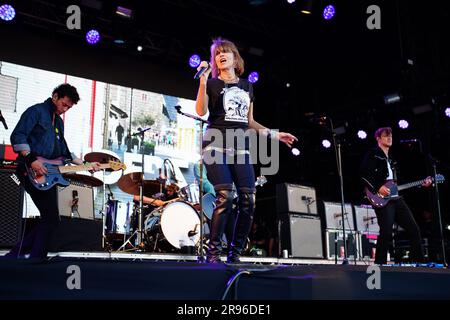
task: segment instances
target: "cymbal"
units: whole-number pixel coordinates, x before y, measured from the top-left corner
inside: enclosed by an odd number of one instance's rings
[[[122,176],[117,183],[120,189],[125,192],[132,195],[139,195],[139,190],[142,180],[142,172],[132,172]],[[160,191],[160,183],[156,180],[143,180],[143,194],[146,196],[152,196]]]
[[[108,163],[108,161],[112,161],[121,162],[121,160],[119,156],[115,153],[109,150],[101,149],[103,150],[101,150],[97,152],[92,152],[85,155],[84,160],[90,162]]]
[[[64,178],[72,181],[77,182],[93,187],[98,187],[103,185],[103,183],[101,180],[89,175],[79,174],[70,173],[66,174],[62,174]]]

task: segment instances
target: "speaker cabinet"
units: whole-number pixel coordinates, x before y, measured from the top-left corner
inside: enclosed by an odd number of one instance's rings
[[[312,214],[317,215],[317,210],[316,193],[314,188],[305,186],[298,185],[292,184],[285,183],[281,184],[278,184],[276,189],[277,199],[276,201],[277,205],[277,213],[295,213]]]
[[[279,231],[281,243],[281,250],[287,250],[290,257],[313,258],[323,258],[322,231],[320,218],[316,216],[293,214],[279,216]]]
[[[0,247],[13,247],[18,241],[20,239],[22,227],[22,216],[24,192],[22,187],[20,187],[18,179],[15,174],[15,170],[4,169],[0,169]]]
[[[321,209],[323,210],[325,219],[326,225],[325,224],[326,229],[342,229],[342,225],[343,221],[342,216],[342,207],[341,203],[331,202],[321,202]],[[347,203],[344,207],[345,211],[344,220],[345,226],[345,230],[355,230],[354,220],[353,215],[353,209],[351,204]]]
[[[379,226],[377,221],[377,217],[375,211],[371,206],[362,205],[360,206],[354,206],[355,212],[356,230],[362,233],[374,233],[379,234]]]
[[[93,191],[92,187],[86,186],[82,184],[72,181],[70,185],[64,188],[58,186],[58,204],[60,216],[65,216],[69,217],[87,219],[92,220],[95,218],[94,211]]]

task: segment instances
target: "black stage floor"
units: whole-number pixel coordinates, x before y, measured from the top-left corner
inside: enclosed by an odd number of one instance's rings
[[[0,300],[54,300],[109,300],[113,299],[128,300],[222,300],[353,300],[420,299],[450,299],[450,270],[441,268],[393,266],[381,267],[379,281],[375,283],[381,288],[369,290],[367,283],[373,283],[373,273],[368,274],[368,265],[284,264],[280,263],[260,264],[254,262],[237,265],[213,265],[180,259],[176,260],[154,259],[130,259],[91,257],[71,257],[57,256],[45,262],[33,262],[26,260],[0,260]]]

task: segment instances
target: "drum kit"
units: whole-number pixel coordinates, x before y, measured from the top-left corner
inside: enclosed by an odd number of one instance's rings
[[[201,219],[199,209],[199,203],[200,195],[198,185],[193,184],[180,188],[174,184],[166,186],[161,179],[153,180],[142,179],[142,173],[133,172],[124,175],[118,180],[118,187],[123,191],[134,196],[139,195],[141,185],[144,197],[148,197],[154,200],[161,200],[165,188],[172,188],[177,190],[173,200],[163,201],[163,205],[153,206],[146,201],[141,214],[139,205],[135,202],[132,209],[130,205],[121,207],[110,200],[108,204],[107,217],[111,217],[107,220],[107,233],[130,236],[118,250],[137,250],[149,252],[168,253],[186,253],[197,254],[200,238],[200,229]],[[203,197],[203,211],[205,224],[203,228],[203,236],[207,235],[208,226],[214,208],[215,196],[206,193]],[[132,244],[130,240],[138,232],[142,233],[141,243]],[[109,221],[116,221],[122,226],[114,228],[110,227]],[[142,213],[143,229],[139,231],[139,217]],[[130,235],[131,231],[135,233]]]
[[[110,188],[105,182],[105,168],[102,180],[91,175],[79,174],[63,174],[66,179],[92,187],[103,187],[103,198],[101,211],[103,226],[103,248],[107,250],[127,251],[134,250],[149,252],[170,253],[178,252],[196,254],[200,245],[200,235],[207,236],[215,204],[215,197],[211,194],[204,194],[201,206],[200,201],[199,185],[195,183],[179,188],[175,183],[176,196],[173,200],[167,201],[161,206],[140,205],[135,202],[125,202],[114,199],[111,189],[106,200],[106,187]],[[143,196],[155,199],[161,199],[163,192],[168,186],[163,179],[151,180],[143,179],[143,172],[130,172],[121,176],[117,183],[120,190],[132,196],[139,196],[141,188]],[[110,161],[121,162],[119,156],[110,150],[102,150],[98,152],[89,153],[84,157],[85,161],[104,163]],[[202,232],[200,232],[201,219],[205,222]],[[142,227],[139,226],[139,215],[142,215]],[[200,216],[200,206],[203,212],[203,220]],[[122,244],[118,249],[113,244]]]

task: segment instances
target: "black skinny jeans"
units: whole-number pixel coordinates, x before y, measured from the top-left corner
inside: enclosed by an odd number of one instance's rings
[[[411,243],[411,260],[415,262],[423,262],[424,258],[420,230],[415,220],[411,211],[402,198],[398,199],[389,201],[385,207],[380,209],[375,209],[380,229],[380,234],[377,241],[375,263],[380,264],[386,264],[387,260],[387,253],[392,241],[392,234],[394,221],[408,233]]]

